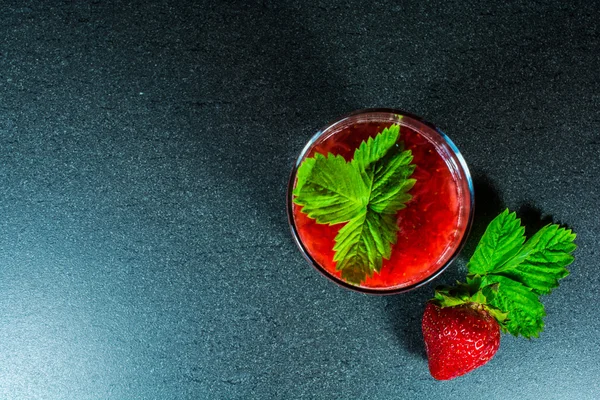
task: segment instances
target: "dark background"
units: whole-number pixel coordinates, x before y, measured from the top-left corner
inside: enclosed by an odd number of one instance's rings
[[[0,393],[2,399],[478,399],[600,399],[599,237],[600,171],[600,7],[597,2],[363,1],[136,1],[4,1],[0,1]],[[490,363],[471,374],[447,383],[429,377],[420,330],[420,316],[435,284],[398,296],[374,297],[343,290],[322,277],[306,263],[291,239],[285,212],[285,192],[289,172],[304,144],[321,126],[343,114],[366,107],[395,107],[417,114],[441,127],[461,149],[476,179],[477,213],[472,237],[462,256],[435,283],[450,283],[464,276],[465,264],[488,221],[505,207],[519,212],[530,232],[550,221],[566,224],[578,233],[576,261],[559,289],[545,298],[547,329],[535,341],[503,335],[501,349]]]

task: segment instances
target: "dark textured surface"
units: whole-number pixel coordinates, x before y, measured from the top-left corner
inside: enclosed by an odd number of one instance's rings
[[[393,399],[507,399],[600,399],[599,239],[600,235],[600,50],[599,7],[595,1],[567,2],[396,2],[162,1],[116,3],[100,1],[0,1],[0,397],[8,399]],[[545,299],[547,328],[537,341],[504,336],[497,356],[487,365],[464,378],[442,383],[430,379],[421,341],[420,317],[433,286],[395,297],[369,297],[338,288],[306,265],[288,232],[284,205],[286,182],[295,157],[316,129],[342,114],[362,107],[401,107],[436,123],[454,139],[472,168],[478,188],[475,236],[503,205],[519,211],[530,229],[551,220],[569,225],[578,232],[577,260],[559,289]],[[436,282],[449,283],[463,275],[466,253]]]

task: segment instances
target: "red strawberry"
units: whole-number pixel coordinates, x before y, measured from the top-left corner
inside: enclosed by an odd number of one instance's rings
[[[500,340],[500,329],[496,320],[478,304],[474,303],[464,304],[459,306],[442,308],[430,301],[426,307],[422,322],[422,327],[431,376],[439,380],[449,380],[465,374],[487,363],[495,354],[498,349]]]

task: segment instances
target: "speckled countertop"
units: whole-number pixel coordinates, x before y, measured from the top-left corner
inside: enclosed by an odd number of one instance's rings
[[[0,2],[0,295],[0,398],[12,399],[600,399],[600,317],[594,306],[599,299],[600,171],[600,8],[595,2],[355,1],[50,1],[10,0]],[[355,109],[384,106],[405,109],[439,125],[461,149],[475,176],[477,211],[473,236],[463,255],[435,283],[450,283],[463,276],[465,261],[487,222],[504,206],[519,212],[530,232],[548,220],[566,224],[578,232],[576,261],[559,289],[543,300],[548,314],[542,338],[531,341],[504,336],[499,352],[491,362],[470,375],[445,383],[429,377],[420,332],[420,317],[434,284],[400,296],[374,297],[347,291],[329,282],[307,265],[291,239],[285,212],[285,189],[294,159],[310,136],[325,123]]]

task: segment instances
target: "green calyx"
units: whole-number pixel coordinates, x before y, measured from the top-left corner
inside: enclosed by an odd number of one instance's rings
[[[521,335],[528,338],[537,337],[544,327],[545,310],[540,300],[541,295],[550,293],[569,272],[566,268],[574,259],[571,253],[577,248],[573,242],[576,236],[572,231],[555,224],[547,225],[526,241],[524,234],[524,228],[515,214],[506,210],[490,223],[467,266],[469,272],[465,284],[460,283],[453,287],[437,287],[434,299],[441,307],[449,307],[469,303],[478,303],[495,317],[503,331],[517,336]]]
[[[476,276],[472,278],[468,278],[466,283],[457,282],[456,286],[443,286],[436,288],[435,296],[433,301],[442,308],[447,307],[453,307],[466,305],[472,307],[485,310],[496,319],[501,327],[507,318],[508,313],[494,306],[488,302],[488,298],[485,293],[489,294],[498,290],[498,285],[493,284],[483,287],[481,277]]]
[[[298,169],[296,185],[294,189],[294,203],[302,207],[302,211],[318,223],[331,225],[345,223],[336,236],[334,249],[335,253],[336,268],[341,271],[342,279],[353,284],[359,284],[368,276],[380,271],[384,259],[390,259],[392,247],[396,242],[398,228],[396,220],[396,213],[405,207],[412,197],[409,192],[417,180],[410,178],[415,168],[411,151],[404,149],[402,143],[398,143],[400,132],[400,125],[393,125],[366,141],[357,148],[351,161],[346,162],[342,156],[316,154],[313,158],[306,158]]]

